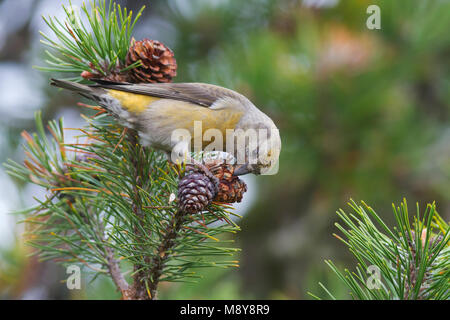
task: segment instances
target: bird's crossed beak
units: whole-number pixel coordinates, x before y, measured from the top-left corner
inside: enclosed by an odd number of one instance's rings
[[[251,171],[248,164],[245,164],[241,165],[237,165],[235,168],[233,175],[235,176],[244,175],[250,173],[251,173]]]

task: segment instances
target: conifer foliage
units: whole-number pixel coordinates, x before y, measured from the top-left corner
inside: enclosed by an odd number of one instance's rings
[[[347,213],[342,209],[336,212],[344,224],[336,223],[337,228],[342,232],[343,236],[334,235],[346,245],[357,261],[356,270],[352,271],[346,269],[342,272],[330,259],[326,263],[345,286],[353,299],[364,300],[448,300],[450,296],[450,226],[441,218],[437,212],[435,204],[428,204],[423,213],[417,203],[415,216],[409,213],[406,199],[398,206],[393,206],[396,225],[393,229],[389,228],[372,208],[363,202],[359,205],[353,201],[349,203],[354,213]],[[335,299],[334,295],[320,283],[330,298]]]
[[[22,133],[26,158],[22,165],[10,160],[6,165],[9,174],[26,182],[40,186],[48,192],[44,199],[36,199],[37,205],[22,212],[26,226],[26,240],[36,248],[35,252],[43,260],[51,259],[66,264],[76,264],[99,275],[107,275],[111,278],[124,299],[156,299],[158,284],[163,281],[191,281],[197,279],[196,268],[211,267],[236,267],[239,263],[233,259],[238,249],[228,245],[227,233],[235,233],[240,229],[230,218],[233,213],[227,204],[212,202],[200,212],[190,213],[179,209],[177,195],[179,181],[185,170],[184,166],[170,164],[162,153],[140,146],[136,131],[121,127],[102,107],[79,104],[98,113],[92,116],[83,116],[87,124],[81,128],[65,128],[62,119],[50,121],[45,128],[40,113],[36,114],[37,134]],[[136,16],[112,2],[94,2],[88,8],[84,3],[79,13],[71,7],[64,7],[67,18],[63,21],[53,18],[44,18],[57,40],[43,34],[44,42],[52,51],[47,51],[49,67],[37,67],[45,71],[70,73],[74,81],[85,81],[94,77],[113,80],[142,64],[141,59],[127,65],[126,59],[129,46],[133,44],[131,33],[143,8]],[[69,129],[78,131],[77,141],[65,142],[65,134]]]

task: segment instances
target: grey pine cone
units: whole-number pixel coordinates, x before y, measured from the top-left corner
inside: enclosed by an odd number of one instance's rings
[[[192,214],[199,212],[203,210],[210,204],[216,193],[216,188],[214,184],[209,177],[201,173],[194,172],[184,176],[179,182],[178,191],[179,205],[180,209],[187,213]]]

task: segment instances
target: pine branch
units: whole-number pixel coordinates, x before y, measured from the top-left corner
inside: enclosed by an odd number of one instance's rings
[[[197,276],[192,269],[207,267],[237,267],[237,261],[206,261],[209,256],[233,256],[239,249],[223,246],[228,241],[219,241],[218,235],[237,232],[240,228],[229,219],[230,207],[213,203],[197,214],[186,214],[178,210],[178,182],[185,169],[169,165],[163,153],[140,146],[136,131],[120,127],[102,107],[78,104],[99,112],[91,118],[83,116],[87,124],[82,128],[72,128],[79,131],[78,141],[69,144],[64,141],[63,121],[51,121],[48,126],[50,138],[46,135],[40,114],[36,116],[37,134],[31,135],[23,131],[26,158],[23,165],[10,161],[6,164],[9,174],[28,183],[36,184],[46,189],[48,194],[44,200],[37,199],[38,205],[21,212],[25,217],[23,222],[30,226],[27,237],[41,259],[51,259],[67,264],[78,263],[98,274],[109,275],[124,299],[156,299],[158,284],[163,281],[189,281]],[[139,60],[124,67],[124,60],[129,49],[132,30],[143,9],[132,19],[132,13],[111,2],[107,7],[105,1],[97,3],[93,1],[90,10],[83,3],[82,10],[89,24],[85,27],[79,14],[68,8],[64,8],[67,16],[65,21],[49,18],[45,20],[59,41],[54,41],[44,34],[44,43],[53,49],[55,53],[48,52],[50,67],[41,70],[81,74],[76,80],[88,79],[86,72],[94,73],[102,78],[114,77],[138,65]],[[172,56],[172,52],[158,42],[147,41],[143,46],[147,49],[157,44],[161,54]],[[131,266],[131,280],[129,284],[122,271],[122,260]],[[163,81],[170,81],[176,67],[175,60],[171,58],[173,63]],[[153,76],[160,80],[160,75],[146,74],[151,81]]]
[[[129,285],[120,269],[119,261],[115,257],[115,252],[113,248],[105,244],[105,258],[107,262],[107,267],[112,280],[118,289],[121,293],[124,300],[129,300],[133,298],[133,294],[131,290]],[[101,236],[102,240],[106,243],[104,236],[104,229],[101,229]]]
[[[138,143],[136,131],[127,129],[127,137],[129,141],[130,151],[132,155],[132,165],[134,181],[133,188],[133,201],[132,208],[133,212],[138,218],[141,228],[135,227],[134,230],[138,236],[142,236],[141,229],[146,226],[142,223],[143,213],[141,205],[142,203],[140,197],[139,190],[143,187],[141,182],[143,176],[142,165],[143,165],[141,156],[142,152],[141,148]],[[134,267],[134,282],[133,291],[135,296],[139,299],[147,299],[148,297],[146,280],[147,276],[144,270],[144,266],[137,263]],[[144,246],[137,249],[144,251],[149,250]],[[149,264],[149,258],[145,257],[145,263]]]
[[[170,251],[175,245],[175,240],[178,236],[185,221],[186,213],[179,210],[175,212],[172,218],[168,224],[166,229],[162,240],[155,254],[152,259],[151,263],[153,266],[150,271],[149,275],[150,283],[149,288],[152,300],[156,299],[157,295],[157,289],[162,273],[163,273],[164,263],[167,259],[169,257]]]
[[[112,74],[119,74],[141,65],[139,61],[129,66],[125,66],[125,58],[132,39],[132,32],[145,7],[144,5],[133,18],[133,13],[111,1],[106,5],[106,0],[94,0],[91,4],[90,11],[85,3],[82,4],[80,13],[76,11],[70,2],[68,7],[62,5],[66,15],[65,21],[50,17],[42,18],[58,39],[55,41],[47,34],[40,32],[41,36],[45,39],[40,41],[54,52],[46,51],[48,67],[39,66],[35,68],[44,71],[67,73],[78,75],[68,79],[76,81],[83,81],[81,74],[85,72],[105,76]],[[87,26],[82,22],[87,19]]]
[[[10,161],[6,165],[10,174],[27,182],[42,186],[48,190],[49,196],[44,200],[38,200],[38,205],[19,213],[27,215],[23,221],[29,225],[28,242],[37,249],[37,253],[43,259],[53,259],[67,264],[78,263],[97,273],[110,275],[124,299],[155,299],[158,285],[161,281],[187,281],[196,276],[192,269],[206,267],[236,267],[237,261],[222,261],[208,262],[204,259],[209,256],[233,256],[238,249],[223,247],[218,241],[217,234],[234,233],[240,229],[227,217],[232,213],[225,206],[213,204],[205,212],[195,215],[178,212],[177,199],[171,203],[171,196],[177,192],[180,169],[169,165],[162,154],[136,144],[136,135],[131,131],[124,136],[124,129],[117,126],[108,114],[100,114],[92,119],[86,118],[87,126],[79,129],[80,134],[76,143],[65,143],[63,122],[50,121],[48,128],[51,133],[51,139],[46,135],[39,112],[36,118],[38,134],[23,133],[27,158],[22,165]],[[129,261],[133,267],[133,284],[128,284],[121,270],[120,261]]]
[[[116,286],[120,291],[124,300],[129,300],[133,298],[132,292],[130,292],[130,288],[128,283],[125,278],[120,269],[119,263],[115,257],[114,251],[110,247],[106,247],[106,257],[108,268],[110,274],[112,279]]]
[[[385,299],[450,299],[450,285],[448,281],[450,274],[450,226],[443,221],[436,211],[435,203],[427,205],[425,212],[421,215],[418,204],[411,224],[405,199],[399,208],[393,207],[397,225],[392,231],[372,209],[363,202],[359,207],[353,200],[350,204],[355,214],[348,214],[341,210],[337,213],[348,230],[339,224],[335,224],[347,239],[334,235],[346,245],[359,262],[354,273],[346,269],[342,273],[331,260],[324,261],[348,288],[353,298],[362,300]],[[373,220],[380,226],[381,230],[376,227]],[[330,297],[334,298],[332,294],[326,290]],[[372,274],[370,270],[378,271]]]

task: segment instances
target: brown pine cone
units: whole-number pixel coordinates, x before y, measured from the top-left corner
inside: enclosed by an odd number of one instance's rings
[[[193,214],[201,211],[205,209],[211,202],[214,197],[216,192],[216,188],[213,182],[207,176],[202,173],[194,172],[186,175],[180,180],[178,188],[179,208],[183,211],[187,213]]]
[[[213,175],[217,177],[220,180],[229,180],[231,179],[234,172],[234,166],[231,164],[227,163],[222,159],[216,159],[212,160],[207,160],[206,164],[205,165]]]
[[[218,188],[218,192],[214,200],[215,202],[224,203],[228,203],[241,202],[243,195],[247,190],[247,186],[246,183],[237,177],[233,176],[231,180],[221,180]]]
[[[171,82],[172,78],[176,75],[177,64],[173,53],[170,49],[160,42],[155,40],[145,39],[141,41],[137,41],[133,40],[126,57],[126,65],[128,66],[140,60],[143,64],[140,66],[129,70],[130,82],[139,83]]]
[[[215,159],[217,160],[210,161],[205,164],[212,174],[219,179],[218,191],[213,201],[221,203],[228,203],[241,202],[243,195],[247,190],[247,185],[238,176],[233,176],[234,170],[234,165],[227,163],[221,159]]]

